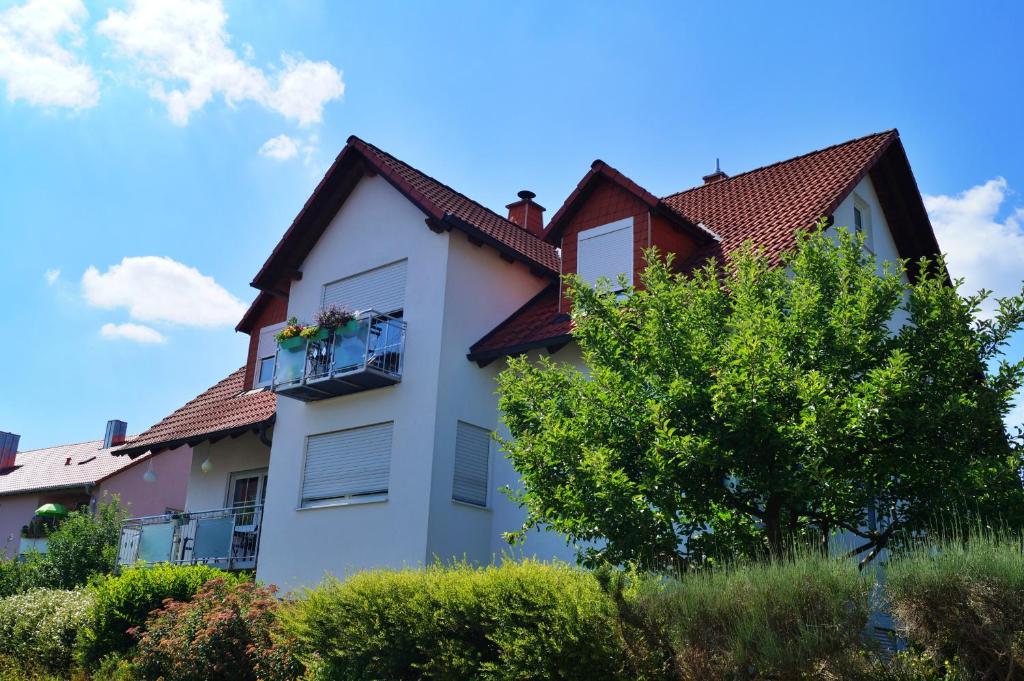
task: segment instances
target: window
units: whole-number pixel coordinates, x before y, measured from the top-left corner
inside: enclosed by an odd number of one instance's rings
[[[277,346],[274,335],[286,324],[282,323],[271,325],[261,329],[257,349],[254,384],[254,388],[270,386],[272,380]]]
[[[487,504],[488,477],[490,444],[490,431],[464,422],[458,421],[457,426],[452,498],[457,501],[483,506]]]
[[[382,313],[392,314],[404,309],[405,299],[407,260],[402,260],[329,283],[323,287],[322,298],[322,306],[333,304],[355,311],[375,310]]]
[[[579,232],[578,237],[577,273],[587,284],[596,285],[598,278],[607,278],[613,283],[613,289],[619,290],[617,283],[619,275],[625,274],[628,282],[632,282],[633,274],[633,218],[622,220]]]
[[[873,234],[871,220],[871,211],[869,206],[859,197],[854,195],[854,229],[856,233],[864,236],[865,246],[868,250],[873,252]]]
[[[305,462],[302,481],[301,507],[313,507],[350,500],[354,498],[386,495],[388,491],[392,442],[393,422],[389,422],[329,433],[312,435],[307,438]]]

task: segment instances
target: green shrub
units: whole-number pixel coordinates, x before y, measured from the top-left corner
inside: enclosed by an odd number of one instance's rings
[[[207,566],[182,566],[158,565],[148,568],[132,568],[124,570],[120,575],[97,580],[91,589],[94,593],[94,606],[77,642],[77,654],[79,662],[88,669],[95,669],[103,658],[112,653],[123,653],[134,645],[135,639],[128,633],[129,629],[143,625],[150,613],[163,605],[164,600],[188,600],[208,581],[215,578],[224,578],[230,581],[240,581],[244,579]]]
[[[1013,538],[978,533],[969,538],[953,538],[933,546],[922,545],[896,557],[888,567],[886,589],[893,612],[913,643],[922,646],[939,664],[960,665],[975,679],[1024,680],[1024,548],[1020,537]]]
[[[40,586],[68,589],[84,585],[95,576],[110,573],[114,567],[119,544],[121,523],[126,515],[116,496],[98,506],[95,513],[85,510],[71,512],[48,537],[46,553],[38,557]]]
[[[72,665],[76,635],[88,617],[93,598],[92,594],[83,590],[71,591],[43,589],[34,589],[27,592],[0,599],[0,638],[3,648],[3,653],[28,667],[38,667],[55,672],[68,672]]]
[[[290,642],[279,636],[276,616],[282,605],[274,597],[274,589],[257,586],[251,582],[233,583],[220,578],[207,582],[189,602],[169,602],[149,618],[140,637],[133,660],[142,678],[158,678],[171,681],[287,681],[297,678],[303,669],[291,652]]]
[[[30,556],[26,560],[8,559],[0,558],[0,598],[24,592],[32,588],[40,585],[39,570],[39,556]]]
[[[586,679],[593,681],[618,678],[623,656],[615,631],[612,604],[591,574],[567,567],[525,561],[477,570],[464,566],[396,571],[375,571],[356,574],[344,582],[330,579],[283,612],[287,630],[297,638],[306,663],[318,679],[370,680],[443,679],[450,681],[522,679]]]
[[[855,563],[808,554],[780,561],[729,567],[719,571],[685,574],[678,578],[636,577],[624,593],[614,594],[627,639],[638,642],[657,661],[669,678],[707,681],[748,677],[790,679],[827,677],[830,669],[847,666],[862,646],[861,635],[869,617],[871,579],[858,573]]]

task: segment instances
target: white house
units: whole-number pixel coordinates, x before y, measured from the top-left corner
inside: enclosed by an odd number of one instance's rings
[[[250,512],[218,536],[233,546],[258,536],[257,577],[287,588],[316,583],[328,572],[339,575],[364,568],[414,566],[455,557],[485,563],[508,551],[501,534],[520,527],[523,513],[498,490],[519,480],[489,436],[500,427],[494,379],[510,354],[551,352],[561,361],[579,363],[559,275],[579,272],[584,278],[637,276],[647,246],[676,253],[680,268],[692,268],[710,257],[725,258],[744,241],[752,240],[774,257],[793,245],[796,231],[809,228],[821,217],[865,231],[869,247],[882,258],[936,256],[938,247],[897,132],[889,130],[731,177],[717,170],[694,188],[660,199],[604,162],[597,161],[547,224],[532,192],[523,191],[501,216],[374,146],[352,137],[251,283],[261,292],[238,328],[251,335],[248,363],[222,385],[220,401],[199,399],[182,409],[193,414],[162,430],[159,425],[124,449],[130,454],[177,443],[194,447],[188,509],[232,507],[234,490],[249,473],[266,469],[247,505],[262,503],[257,522]],[[290,315],[309,323],[320,308],[333,302],[360,312],[356,321],[326,338],[278,348],[273,336]],[[572,548],[552,533],[533,532],[517,552],[571,560]],[[246,414],[225,431],[223,400]],[[194,518],[174,521],[186,545]],[[181,433],[181,423],[192,420],[205,424]]]

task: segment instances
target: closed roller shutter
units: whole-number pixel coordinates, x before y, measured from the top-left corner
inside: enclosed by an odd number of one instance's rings
[[[324,307],[333,304],[355,311],[375,310],[384,313],[391,313],[404,309],[405,299],[407,260],[397,262],[342,279],[325,285],[323,289],[322,302]]]
[[[392,440],[393,422],[380,424],[324,434],[312,435],[307,438],[305,467],[303,472],[302,505],[314,505],[318,502],[356,496],[388,493]]]
[[[579,232],[578,239],[577,272],[584,281],[591,285],[595,285],[598,279],[604,277],[611,281],[614,289],[618,288],[616,282],[620,274],[625,274],[628,281],[632,282],[633,256],[633,219],[624,220]]]
[[[458,501],[484,506],[487,501],[489,456],[490,446],[490,431],[459,420],[457,427],[452,498]]]

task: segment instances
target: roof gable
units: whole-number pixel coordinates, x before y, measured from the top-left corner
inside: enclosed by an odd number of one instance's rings
[[[526,230],[437,180],[378,148],[353,135],[307,201],[252,282],[253,286],[265,291],[280,290],[280,281],[295,277],[301,264],[360,179],[366,175],[380,175],[423,212],[427,226],[436,231],[458,229],[478,241],[496,248],[504,257],[524,262],[538,275],[553,278],[558,277],[559,265],[555,249]]]

